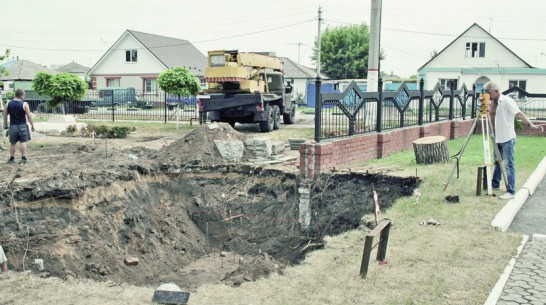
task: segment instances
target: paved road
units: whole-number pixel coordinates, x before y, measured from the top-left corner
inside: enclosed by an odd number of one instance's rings
[[[505,285],[497,303],[499,305],[517,305],[521,304],[546,305],[546,180],[544,177],[537,187],[534,194],[527,200],[514,219],[509,228],[510,231],[518,232],[531,237],[524,247]]]

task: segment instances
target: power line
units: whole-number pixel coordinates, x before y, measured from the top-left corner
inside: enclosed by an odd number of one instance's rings
[[[192,42],[177,43],[177,44],[162,45],[150,47],[150,49],[168,48],[169,47],[186,45],[191,44],[203,43],[217,41],[234,38],[253,35],[261,33],[273,31],[281,29],[295,26],[307,23],[314,21],[316,19],[313,19],[286,25],[257,31],[217,38]],[[6,45],[6,47],[11,48],[15,48],[31,50],[50,51],[78,52],[104,52],[104,49],[56,49],[46,48],[28,47],[13,45]],[[135,49],[146,49],[144,48],[132,48]]]
[[[455,37],[460,36],[456,34],[452,34],[438,33],[421,31],[409,30],[390,28],[383,27],[382,30],[388,30],[398,32],[412,33],[416,34],[433,35],[438,36]],[[542,39],[532,38],[521,38],[501,37],[494,37],[500,40],[508,40],[531,41],[546,41],[546,38]],[[325,19],[325,21],[329,21],[330,22],[343,24],[354,25],[358,26],[359,24],[333,20]],[[482,36],[466,36],[464,37],[475,38],[485,38]]]

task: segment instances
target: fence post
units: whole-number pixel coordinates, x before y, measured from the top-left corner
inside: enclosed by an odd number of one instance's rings
[[[476,95],[476,84],[474,83],[472,87],[473,92],[472,95],[472,100],[471,113],[471,118],[475,118],[476,116],[476,99],[475,101]]]
[[[418,120],[418,125],[423,125],[424,104],[424,80],[425,79],[421,78],[419,83],[420,93],[419,101]]]
[[[453,116],[454,100],[454,83],[452,79],[451,81],[449,81],[450,88],[450,92],[449,109],[449,113],[448,118],[449,120],[453,120]]]
[[[321,126],[321,111],[322,107],[321,90],[321,81],[320,74],[317,74],[316,80],[315,83],[316,87],[315,94],[316,94],[315,101],[315,140],[318,144],[320,142]]]
[[[376,131],[381,133],[382,129],[382,108],[383,102],[382,104],[383,94],[382,88],[383,86],[383,81],[381,77],[379,77],[378,82],[378,97],[377,112],[377,116],[376,123],[377,121]]]
[[[164,119],[166,125],[167,122],[167,94],[168,93],[164,92]]]
[[[366,233],[365,242],[361,264],[360,269],[360,276],[364,279],[366,276],[368,271],[368,267],[372,249],[378,246],[376,260],[381,263],[385,263],[385,260],[391,222],[389,219],[385,219],[378,224],[372,231],[367,234]],[[373,245],[373,240],[379,233],[380,239],[377,245]]]
[[[112,122],[116,121],[115,120],[115,111],[114,96],[114,92],[115,91],[111,90],[112,91],[111,100],[112,117]]]

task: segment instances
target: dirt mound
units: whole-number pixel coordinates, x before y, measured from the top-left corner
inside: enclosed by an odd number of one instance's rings
[[[262,253],[260,256],[253,257],[248,260],[240,259],[239,263],[239,267],[234,271],[227,275],[223,280],[224,282],[233,286],[240,286],[243,282],[247,282],[254,281],[260,278],[265,277],[274,272],[276,272],[282,275],[282,273],[284,266],[280,263],[276,261],[270,256],[266,253]]]
[[[168,163],[180,165],[205,166],[213,166],[228,163],[221,155],[215,144],[214,140],[229,141],[244,141],[246,136],[232,128],[228,123],[215,123],[200,126],[182,138],[161,149],[157,155],[157,159],[164,163]],[[242,162],[254,157],[250,151],[245,149],[243,155]]]

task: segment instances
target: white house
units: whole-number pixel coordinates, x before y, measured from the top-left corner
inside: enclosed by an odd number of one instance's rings
[[[285,80],[292,80],[295,82],[293,84],[292,99],[302,99],[297,102],[302,102],[307,100],[307,92],[308,84],[315,82],[316,78],[316,71],[312,69],[299,64],[293,60],[287,57],[279,57],[283,63],[283,68]],[[321,73],[321,77],[322,81],[331,79],[324,73]]]
[[[535,69],[480,26],[475,23],[465,31],[418,70],[419,74],[425,81],[425,89],[430,90],[439,82],[446,90],[449,81],[455,81],[459,90],[463,83],[470,89],[474,83],[479,92],[487,81],[495,81],[503,91],[513,86],[517,86],[531,93],[543,93],[546,80],[546,69]]]
[[[137,90],[141,90],[145,93],[154,93],[159,90],[157,79],[160,73],[175,66],[184,67],[202,80],[207,62],[207,58],[194,46],[189,41],[129,30],[127,30],[108,50],[87,73],[91,80],[93,89],[105,87],[133,87]]]
[[[65,72],[73,74],[79,76],[82,80],[86,80],[86,75],[89,70],[89,68],[77,63],[74,61],[70,63],[65,65],[58,66],[54,68],[52,67],[55,71],[60,72]]]

